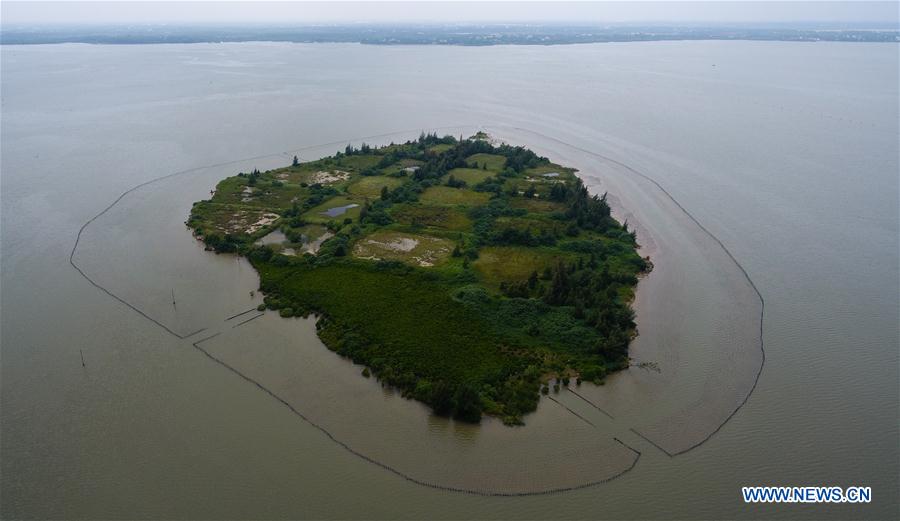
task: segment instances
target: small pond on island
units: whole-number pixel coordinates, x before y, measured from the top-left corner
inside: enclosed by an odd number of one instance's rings
[[[340,206],[331,208],[321,213],[329,217],[336,217],[344,214],[347,210],[360,206],[357,204],[347,204],[349,205]]]

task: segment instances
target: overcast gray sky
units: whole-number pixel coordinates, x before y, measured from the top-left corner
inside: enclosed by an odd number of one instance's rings
[[[859,22],[864,21],[897,23],[899,2],[843,1],[756,1],[752,2],[723,0],[702,2],[662,1],[572,2],[444,2],[434,1],[412,2],[224,2],[220,1],[162,2],[131,1],[103,2],[59,1],[4,1],[0,2],[3,24],[34,23],[98,23],[141,22],[145,23],[254,22],[308,23],[323,22],[574,22],[591,23],[646,22],[680,23],[687,22]]]

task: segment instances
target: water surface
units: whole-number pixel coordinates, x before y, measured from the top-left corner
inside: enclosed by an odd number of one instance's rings
[[[3,517],[478,517],[507,518],[594,517],[891,517],[897,512],[898,408],[898,45],[744,42],[660,42],[535,48],[371,47],[356,45],[227,44],[139,46],[43,46],[2,48],[2,330],[0,479]],[[661,237],[675,245],[684,229],[641,204],[647,190],[598,158],[572,146],[611,158],[654,179],[732,251],[765,296],[766,368],[746,405],[708,443],[674,458],[637,439],[642,458],[630,473],[597,487],[546,496],[497,499],[424,488],[355,457],[265,394],[88,283],[66,262],[79,227],[129,188],[161,175],[204,166],[203,171],[170,179],[183,194],[160,208],[167,192],[151,185],[113,213],[80,260],[124,293],[159,311],[177,334],[185,334],[256,306],[256,276],[245,262],[205,252],[183,228],[191,200],[205,198],[217,179],[254,166],[288,164],[295,150],[332,141],[328,154],[359,137],[452,126],[493,127],[560,160],[580,164],[593,185],[620,199],[622,209],[668,232]],[[872,485],[875,502],[866,506],[745,506],[738,490],[748,483]],[[685,298],[668,304],[681,312],[639,326],[645,339],[671,326],[705,334],[715,310],[696,293],[681,291]],[[685,355],[717,347],[671,338],[656,347],[658,360],[683,370]],[[641,376],[622,378],[618,395],[638,400],[653,390]],[[650,284],[679,285],[669,266],[661,264],[638,293],[638,307]],[[282,323],[265,316],[233,330],[243,335]],[[121,251],[146,253],[139,267],[122,261]],[[206,267],[208,279],[178,280],[178,275]],[[709,394],[702,385],[682,393],[707,403]],[[163,213],[170,233],[150,233]],[[178,289],[189,284],[213,288],[198,295]],[[551,461],[544,471],[565,476],[566,468]],[[234,359],[240,343],[218,345]],[[533,132],[569,143],[556,146]],[[327,351],[320,363],[341,362]],[[297,356],[317,346],[302,342]],[[729,333],[723,321],[712,336]],[[720,264],[694,266],[699,274]],[[731,278],[710,270],[709,280]],[[184,242],[156,243],[164,235]],[[627,402],[605,404],[633,411]],[[687,368],[703,371],[694,357]]]
[[[347,205],[339,206],[327,209],[327,210],[321,213],[329,217],[336,217],[344,214],[347,210],[360,206],[356,204],[349,204]]]

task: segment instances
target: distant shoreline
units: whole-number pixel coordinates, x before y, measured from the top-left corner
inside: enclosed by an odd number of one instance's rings
[[[178,44],[199,43],[281,42],[294,43],[355,43],[369,45],[441,45],[464,46],[526,45],[556,45],[658,41],[714,41],[865,42],[900,43],[900,30],[875,25],[861,28],[815,26],[809,27],[787,26],[754,27],[745,25],[733,26],[578,26],[513,24],[479,25],[364,25],[262,26],[182,25],[38,26],[9,26],[0,30],[0,45],[17,45],[74,43],[130,45],[174,43]]]

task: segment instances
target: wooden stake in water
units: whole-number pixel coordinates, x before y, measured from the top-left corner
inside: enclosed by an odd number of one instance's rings
[[[83,351],[81,348],[80,350],[82,365],[84,367],[86,367],[83,355]]]
[[[174,289],[172,289],[172,301],[173,307],[177,312],[177,307],[174,293]]]

